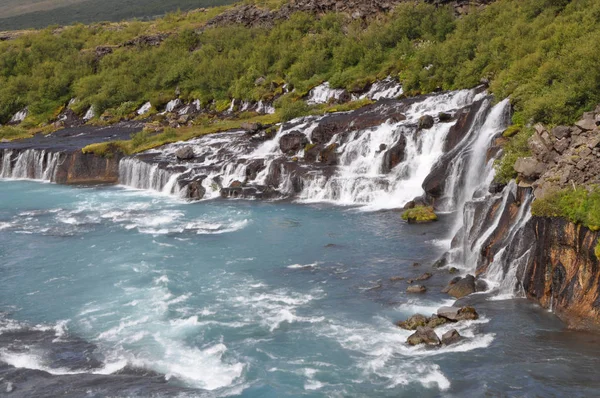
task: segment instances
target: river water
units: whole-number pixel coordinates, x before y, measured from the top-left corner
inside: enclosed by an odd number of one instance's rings
[[[442,271],[425,283],[430,290],[422,296],[407,295],[405,281],[390,281],[393,276],[413,278],[429,270],[432,263],[446,249],[452,216],[443,216],[439,223],[415,226],[404,223],[396,211],[365,212],[355,208],[320,204],[264,203],[253,201],[211,201],[189,204],[171,197],[117,187],[77,188],[27,181],[0,181],[0,395],[19,397],[181,396],[188,397],[242,396],[247,397],[351,397],[594,396],[600,387],[597,371],[600,360],[600,347],[597,336],[567,331],[552,314],[522,299],[498,300],[480,293],[469,299],[482,316],[479,320],[452,325],[466,338],[456,345],[435,349],[409,347],[404,343],[409,333],[393,324],[417,312],[428,314],[453,301],[439,292],[451,277]]]

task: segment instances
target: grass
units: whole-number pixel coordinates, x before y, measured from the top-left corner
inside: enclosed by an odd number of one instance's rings
[[[402,219],[407,221],[410,223],[426,223],[435,221],[439,220],[432,207],[428,206],[417,206],[413,208],[406,210],[402,215]]]

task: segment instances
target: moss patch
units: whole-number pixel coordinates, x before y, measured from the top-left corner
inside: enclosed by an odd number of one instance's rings
[[[402,219],[407,221],[410,223],[426,223],[435,221],[439,220],[432,207],[428,206],[418,206],[411,209],[405,211],[402,215]]]

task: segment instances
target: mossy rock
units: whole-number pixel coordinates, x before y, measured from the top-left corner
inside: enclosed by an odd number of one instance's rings
[[[511,125],[503,132],[502,136],[506,138],[510,138],[514,136],[521,131],[522,127],[521,125]]]
[[[410,223],[426,223],[433,222],[438,220],[438,218],[431,206],[418,206],[407,210],[402,214],[402,218]]]

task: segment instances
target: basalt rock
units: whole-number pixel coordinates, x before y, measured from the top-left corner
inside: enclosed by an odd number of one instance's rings
[[[529,238],[535,243],[533,247],[534,253],[531,259],[520,271],[520,277],[526,295],[552,311],[567,323],[570,328],[588,330],[600,330],[600,263],[595,253],[595,247],[599,237],[599,233],[559,218],[546,218],[534,217],[528,222]]]
[[[388,173],[399,164],[404,161],[405,155],[406,142],[406,138],[403,134],[399,139],[398,142],[386,151],[384,157],[382,173]]]
[[[415,333],[408,337],[407,342],[408,344],[413,346],[422,344],[431,345],[437,346],[441,344],[441,342],[439,338],[433,329],[428,327],[418,327]]]
[[[475,284],[475,277],[469,274],[452,285],[448,291],[448,294],[456,298],[461,298],[473,293],[476,291]]]
[[[295,154],[305,147],[309,142],[308,138],[302,133],[298,131],[293,131],[281,137],[280,142],[280,148],[282,152],[288,155],[292,155]]]
[[[419,122],[418,125],[419,129],[430,129],[433,127],[434,123],[434,118],[430,115],[424,115],[419,118]]]
[[[448,345],[453,344],[459,342],[462,338],[460,334],[454,329],[451,330],[443,334],[442,337],[441,341],[443,345]]]

